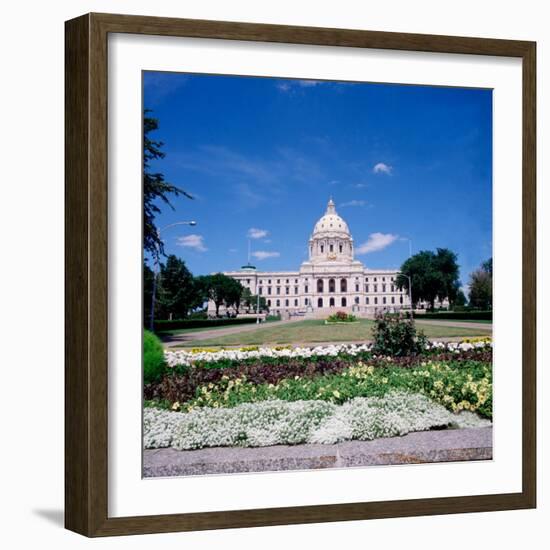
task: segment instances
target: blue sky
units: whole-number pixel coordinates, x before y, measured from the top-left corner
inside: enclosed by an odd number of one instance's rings
[[[196,199],[173,198],[174,212],[165,206],[156,223],[161,227],[179,220],[197,220],[196,227],[176,226],[162,234],[167,252],[183,258],[194,275],[236,269],[247,262],[247,235],[251,235],[252,262],[263,270],[296,270],[307,257],[307,242],[316,221],[324,212],[331,195],[339,213],[349,224],[356,247],[356,258],[371,268],[398,268],[409,255],[409,238],[414,252],[445,246],[457,252],[464,286],[470,272],[492,255],[492,94],[490,90],[360,83],[326,82],[269,78],[148,72],[144,74],[144,104],[159,121],[159,130],[150,136],[163,141],[166,157],[152,165],[169,181],[191,193]]]

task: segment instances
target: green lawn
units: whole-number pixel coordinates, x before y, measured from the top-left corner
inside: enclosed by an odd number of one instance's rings
[[[180,346],[187,347],[245,346],[251,345],[330,342],[360,341],[370,340],[372,336],[371,329],[374,324],[372,320],[361,319],[360,323],[332,325],[325,325],[323,320],[307,320],[267,327],[263,326],[255,330],[206,339],[183,342]],[[480,336],[486,336],[490,334],[488,330],[429,325],[424,325],[420,327],[429,338]]]

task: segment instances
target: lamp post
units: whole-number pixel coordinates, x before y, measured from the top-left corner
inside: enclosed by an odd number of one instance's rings
[[[157,279],[159,274],[160,268],[159,263],[160,249],[159,245],[159,249],[155,257],[155,267],[153,279],[153,283],[151,304],[150,325],[150,329],[152,333],[154,330],[154,325],[155,309],[156,297]],[[167,225],[161,229],[157,228],[157,235],[159,242],[161,239],[161,233],[167,229],[179,225],[186,225],[193,226],[197,225],[197,221],[179,221]]]
[[[413,316],[413,311],[412,292],[412,281],[411,277],[401,272],[399,272],[396,274],[406,277],[408,280],[408,286],[409,296],[411,311],[411,319]]]
[[[242,271],[254,272],[255,276],[255,280],[256,302],[256,324],[260,324],[259,309],[259,304],[260,300],[259,298],[258,277],[258,273],[256,267],[250,264],[250,259],[247,264],[241,267]],[[250,257],[250,251],[249,253],[249,259]]]

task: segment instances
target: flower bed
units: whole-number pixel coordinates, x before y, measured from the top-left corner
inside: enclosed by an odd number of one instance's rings
[[[383,397],[355,398],[342,405],[337,405],[321,400],[302,400],[291,402],[272,400],[256,403],[247,403],[231,409],[204,408],[187,413],[170,412],[152,408],[144,410],[144,447],[155,448],[171,446],[179,450],[221,446],[257,447],[270,445],[311,443],[332,444],[347,440],[364,440],[401,435],[414,431],[420,431],[444,427],[479,427],[491,424],[469,413],[453,414],[423,395],[400,392],[392,392]]]
[[[342,311],[339,311],[334,314],[329,316],[325,321],[325,324],[352,323],[359,323],[356,316],[347,313]]]

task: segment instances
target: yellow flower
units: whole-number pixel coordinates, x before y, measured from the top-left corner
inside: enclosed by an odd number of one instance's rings
[[[172,410],[179,410],[180,408],[180,403],[176,401],[177,402],[174,402],[172,406]]]
[[[340,397],[340,393],[336,390],[335,391],[334,389],[333,394],[336,398],[339,398]]]

